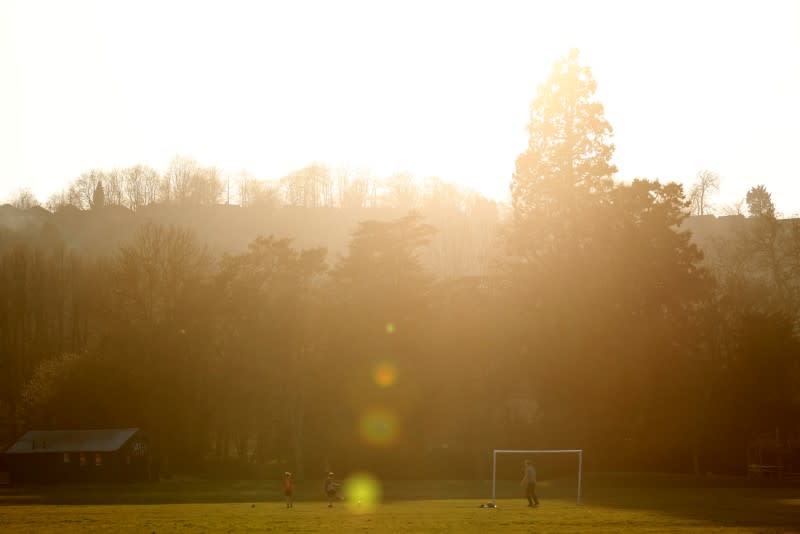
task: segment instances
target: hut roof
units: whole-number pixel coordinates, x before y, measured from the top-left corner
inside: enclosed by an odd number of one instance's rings
[[[50,453],[69,452],[109,452],[118,450],[135,434],[140,430],[137,428],[120,429],[68,430],[33,430],[27,432],[10,446],[5,452],[11,454]]]

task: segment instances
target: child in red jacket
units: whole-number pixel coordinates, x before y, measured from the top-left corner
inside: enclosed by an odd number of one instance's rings
[[[282,481],[283,490],[286,498],[286,505],[287,509],[293,507],[293,485],[294,483],[291,472],[285,472],[284,477]]]

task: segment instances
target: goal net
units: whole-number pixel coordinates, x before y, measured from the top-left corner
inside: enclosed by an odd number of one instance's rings
[[[535,457],[541,455],[563,455],[576,457],[574,467],[569,469],[573,472],[577,471],[577,495],[576,500],[577,504],[581,504],[582,490],[582,473],[583,453],[583,449],[572,449],[556,450],[552,449],[538,450],[522,450],[494,449],[492,461],[492,503],[496,504],[498,472],[498,456],[508,455],[529,456],[534,462],[534,468],[536,465]]]

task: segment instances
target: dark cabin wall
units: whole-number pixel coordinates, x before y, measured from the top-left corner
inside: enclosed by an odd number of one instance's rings
[[[11,484],[16,485],[70,483],[91,483],[142,482],[150,480],[157,480],[157,472],[153,471],[149,442],[144,434],[137,433],[117,451],[101,452],[101,465],[96,464],[96,451],[84,451],[85,465],[81,465],[81,453],[77,452],[68,453],[70,462],[64,462],[64,452],[41,452],[25,454],[2,454],[7,465]]]

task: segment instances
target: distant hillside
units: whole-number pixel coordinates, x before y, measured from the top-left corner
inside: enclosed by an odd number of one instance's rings
[[[38,207],[22,210],[6,204],[0,207],[0,229],[7,230],[4,239],[0,233],[0,249],[14,240],[35,241],[54,245],[60,242],[87,257],[110,256],[124,243],[130,240],[141,225],[148,222],[179,225],[193,229],[215,254],[242,252],[257,235],[272,235],[292,238],[299,248],[324,247],[328,249],[328,262],[334,264],[340,255],[346,253],[350,236],[361,220],[386,220],[401,217],[406,211],[392,208],[333,208],[329,207],[307,208],[302,207],[246,208],[224,205],[196,206],[151,205],[134,212],[118,205],[96,210],[80,210],[69,205],[54,213]],[[484,274],[496,234],[498,214],[494,205],[480,206],[468,213],[455,209],[422,212],[426,222],[436,227],[437,233],[422,257],[433,272],[442,277]]]
[[[747,231],[756,220],[742,215],[717,216],[711,215],[704,216],[693,216],[686,219],[681,226],[682,229],[690,231],[692,235],[692,241],[705,252],[707,258],[719,252],[724,243],[738,239]],[[791,225],[799,221],[798,219],[780,219],[777,226],[783,231],[791,230]]]

